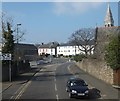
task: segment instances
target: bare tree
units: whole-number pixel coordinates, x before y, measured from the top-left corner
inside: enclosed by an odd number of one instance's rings
[[[14,59],[17,59],[15,58],[19,56],[15,54],[19,52],[15,52],[17,51],[17,43],[16,45],[13,43],[19,42],[23,40],[23,35],[24,37],[25,31],[24,30],[20,30],[19,28],[19,33],[17,33],[18,30],[16,26],[17,25],[16,23],[14,27],[13,24],[13,22],[12,17],[6,16],[8,15],[4,12],[2,12],[1,19],[0,17],[1,21],[2,30],[1,28],[2,36],[1,34],[2,48],[2,52],[5,53],[9,53],[13,54]]]
[[[95,45],[94,44],[95,29],[89,28],[82,28],[84,29],[80,29],[76,31],[73,33],[72,34],[70,38],[69,39],[69,43],[71,43],[77,46],[78,46],[79,50],[85,53],[86,57],[90,52],[91,55],[91,49],[92,51]]]
[[[4,53],[8,53],[12,54],[12,60],[14,56],[13,57],[14,51],[14,38],[12,28],[12,22],[13,22],[11,18],[8,19],[5,15],[6,14],[2,13],[1,20],[1,25],[2,27],[1,31],[2,35],[1,34],[2,43],[1,41],[2,45],[2,49],[1,52]],[[8,63],[6,61],[3,63]]]
[[[14,25],[13,22],[13,18],[9,16],[7,16],[7,13],[3,12],[2,11],[1,18],[2,32],[8,29],[6,29],[7,27],[7,23],[8,21],[12,29],[11,30],[12,34],[13,32],[14,38],[14,42],[20,41],[19,42],[25,39],[23,38],[24,34],[25,36],[26,30],[19,30],[21,29],[17,30],[17,24]],[[4,45],[4,39],[2,39],[3,43]],[[17,33],[18,30],[19,33]]]
[[[17,28],[15,28],[14,33],[15,31],[14,38],[14,39],[16,43],[22,41],[26,39],[23,38],[26,33],[26,30],[20,30],[20,28],[18,32],[17,33]]]

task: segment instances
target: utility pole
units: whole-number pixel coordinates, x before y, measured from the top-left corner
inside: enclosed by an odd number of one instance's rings
[[[18,51],[19,51],[18,48],[19,38],[18,34],[19,34],[18,30],[18,26],[22,26],[21,25],[19,22],[17,25],[17,40],[16,49],[17,49],[16,51],[17,55],[16,53],[17,57],[16,55],[17,59],[17,71],[19,75],[19,66],[18,68],[19,64],[19,58],[18,54],[19,56]]]
[[[49,48],[51,49],[50,58],[50,63],[52,60],[52,45],[55,43],[53,42],[51,43],[50,44]]]

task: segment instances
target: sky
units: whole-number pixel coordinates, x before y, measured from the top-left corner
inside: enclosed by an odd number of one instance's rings
[[[51,42],[56,41],[60,43],[63,43],[68,41],[72,33],[79,29],[84,28],[95,28],[96,25],[100,27],[104,26],[104,19],[106,14],[107,8],[107,2],[3,2],[2,5],[2,11],[6,13],[7,16],[12,17],[13,21],[13,27],[17,27],[15,26],[19,23],[21,23],[21,26],[19,26],[19,30],[21,30],[25,31],[25,34],[23,40],[20,42],[23,43],[29,43],[38,44]],[[116,2],[110,2],[110,5],[112,12],[114,20],[116,27],[118,24],[118,3]]]

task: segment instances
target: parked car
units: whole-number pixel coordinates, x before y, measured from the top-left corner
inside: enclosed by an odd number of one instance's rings
[[[49,61],[45,60],[38,60],[37,63],[37,65],[47,64],[50,63]]]
[[[80,97],[78,96],[83,97],[88,97],[89,95],[89,91],[87,83],[82,79],[78,78],[71,78],[67,81],[66,90],[69,94],[70,99],[71,98],[76,97]]]

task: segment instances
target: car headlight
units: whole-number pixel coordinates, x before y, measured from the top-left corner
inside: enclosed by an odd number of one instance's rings
[[[87,90],[84,92],[88,94],[90,92]]]
[[[73,90],[72,89],[72,93],[77,93],[77,91]]]

